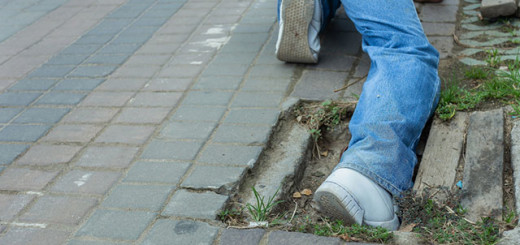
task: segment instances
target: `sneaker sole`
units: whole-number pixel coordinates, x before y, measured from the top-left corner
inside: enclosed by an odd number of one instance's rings
[[[325,182],[316,192],[315,195],[316,201],[318,205],[319,211],[328,216],[334,219],[338,219],[343,221],[347,225],[357,224],[361,225],[363,221],[364,211],[350,193],[349,194],[346,190],[334,183]]]
[[[281,8],[284,10],[282,14],[283,22],[283,28],[280,43],[278,50],[277,57],[280,60],[288,62],[309,63],[316,63],[317,61],[313,56],[311,52],[308,40],[308,29],[312,20],[314,9],[314,0],[283,0]]]

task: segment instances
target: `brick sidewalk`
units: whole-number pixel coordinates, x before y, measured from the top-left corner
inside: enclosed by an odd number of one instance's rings
[[[15,1],[0,0],[0,23],[0,43],[0,187],[0,244],[148,244],[195,243],[210,244],[217,240],[226,245],[237,237],[250,236],[261,239],[264,231],[228,231],[215,218],[248,169],[252,167],[266,144],[280,113],[280,104],[289,96],[314,100],[352,98],[361,91],[361,83],[339,93],[331,92],[363,76],[368,72],[369,58],[360,51],[360,36],[342,13],[328,28],[319,65],[284,64],[275,59],[274,52],[277,31],[276,0],[49,0]],[[458,0],[446,0],[444,4],[419,6],[425,30],[444,58],[450,54]],[[276,232],[269,235],[269,244],[283,243],[288,238],[306,241],[340,243],[334,239]]]

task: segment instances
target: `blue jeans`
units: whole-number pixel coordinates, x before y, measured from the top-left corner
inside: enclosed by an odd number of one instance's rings
[[[343,153],[340,162],[336,168],[348,168],[356,170],[379,184],[395,196],[399,196],[401,192],[413,186],[412,179],[414,168],[417,162],[415,150],[425,124],[436,108],[440,90],[440,81],[437,70],[439,59],[438,53],[426,38],[419,20],[412,0],[340,0],[347,14],[362,35],[362,48],[371,57],[371,66],[355,111],[351,119],[349,128],[352,136],[348,149]],[[340,4],[339,0],[322,0],[324,20],[329,21]]]

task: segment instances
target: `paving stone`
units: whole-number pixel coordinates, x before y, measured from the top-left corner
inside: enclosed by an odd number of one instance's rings
[[[173,188],[172,186],[164,186],[142,185],[117,185],[111,192],[102,204],[103,207],[138,209],[147,209],[153,211],[159,211],[165,202],[169,194]]]
[[[68,245],[130,245],[134,243],[126,242],[117,242],[106,240],[95,240],[97,241],[87,240],[74,239],[69,241]]]
[[[22,93],[10,92],[7,92],[0,94],[0,106],[25,106],[30,104],[36,99],[41,96],[41,93]]]
[[[129,166],[132,160],[135,156],[139,148],[135,147],[115,146],[89,146],[76,163],[77,166],[90,167],[96,167],[119,168],[125,168]]]
[[[422,21],[429,22],[456,22],[456,15],[458,10],[458,6],[456,5],[444,5],[442,4],[438,5],[434,5],[436,4],[430,5],[427,4],[422,7],[421,14],[420,12],[419,16]]]
[[[141,44],[109,44],[98,51],[98,54],[108,55],[115,54],[132,54],[139,49],[140,45]],[[128,29],[124,32],[127,34],[132,33]],[[134,34],[139,34],[137,33],[136,33]]]
[[[144,150],[142,154],[141,158],[146,159],[161,159],[168,160],[166,159],[177,160],[193,160],[198,152],[202,145],[202,142],[191,142],[175,141],[153,140]]]
[[[0,108],[0,123],[6,123],[8,122],[24,109],[20,108]]]
[[[54,90],[91,90],[95,89],[98,85],[102,83],[104,80],[100,79],[65,79],[57,84],[54,88]]]
[[[119,123],[140,123],[144,124],[147,123],[158,124],[162,122],[166,117],[170,110],[169,108],[124,108],[119,116],[115,120],[114,122]]]
[[[20,194],[16,195],[4,194],[0,194],[0,219],[4,222],[9,222],[13,220],[17,216],[19,212],[27,206],[35,197],[34,195],[30,195]]]
[[[451,23],[444,23],[432,22],[434,23],[429,22],[426,22],[422,23],[423,28],[426,35],[438,35],[451,36],[454,34],[455,30],[455,24]]]
[[[216,106],[220,105],[225,106],[229,103],[233,94],[232,92],[204,91],[192,91],[188,92],[183,102],[184,105],[205,105]]]
[[[285,92],[288,88],[291,81],[290,79],[280,78],[267,78],[257,77],[255,78],[250,78],[246,79],[244,84],[242,88],[242,91],[280,91]]]
[[[131,56],[124,54],[118,54],[104,55],[98,54],[100,55],[96,55],[92,56],[86,60],[85,60],[84,64],[87,65],[120,65],[124,63]]]
[[[245,64],[240,65],[232,64],[210,64],[204,71],[202,75],[203,77],[216,76],[243,76],[249,68],[249,65]]]
[[[276,125],[280,111],[276,109],[232,109],[226,117],[224,121],[226,123],[236,123],[257,124],[263,124]]]
[[[57,92],[50,92],[46,94],[36,102],[36,104],[41,105],[75,105],[82,101],[83,99],[86,95],[85,93],[77,93]]]
[[[52,87],[52,86],[58,82],[58,80],[54,79],[40,79],[34,78],[32,79],[26,79],[18,81],[15,85],[9,88],[9,90],[47,90]]]
[[[178,101],[182,95],[182,93],[174,92],[141,92],[136,94],[135,99],[134,97],[128,105],[135,106],[154,106],[171,107],[177,104]]]
[[[102,132],[100,136],[96,138],[95,142],[114,143],[141,144],[144,143],[154,131],[156,127],[150,126],[139,126],[117,125],[111,125],[106,128],[104,132]]]
[[[8,230],[4,236],[0,237],[0,244],[21,245],[26,245],[59,244],[64,244],[69,236],[69,232],[65,231],[50,229],[31,228],[21,227],[13,227]]]
[[[121,174],[117,172],[84,171],[82,170],[72,170],[61,177],[51,189],[51,191],[65,193],[74,193],[95,194],[104,195],[116,182],[119,178]]]
[[[75,67],[76,66],[55,65],[43,65],[43,66],[35,70],[28,75],[28,77],[41,77],[56,78],[60,78],[65,76],[71,72]]]
[[[220,243],[218,244],[225,245],[257,245],[265,234],[265,230],[261,229],[248,229],[244,230],[234,229],[224,229],[220,238]]]
[[[155,214],[151,212],[129,211],[99,210],[96,210],[94,214],[89,219],[85,225],[76,233],[76,237],[89,236],[103,238],[108,238],[122,240],[136,240],[145,229],[153,220]]]
[[[141,89],[147,82],[147,80],[145,79],[123,78],[109,78],[97,88],[95,89],[98,90],[121,91],[133,91]]]
[[[213,166],[196,166],[193,170],[189,175],[183,182],[181,186],[186,188],[201,189],[205,189],[220,190],[218,189],[232,190],[244,175],[246,167],[235,167]]]
[[[282,65],[257,65],[253,66],[250,72],[250,77],[266,77],[285,78],[289,79],[293,76],[294,66],[295,65],[284,64]]]
[[[336,54],[353,55],[357,55],[361,48],[361,35],[356,32],[341,32],[337,33],[334,33],[334,35],[330,35],[326,37],[321,45],[322,47],[321,53],[326,54]],[[349,40],[349,45],[345,45],[345,40]]]
[[[43,223],[73,225],[78,225],[84,216],[97,204],[97,200],[92,198],[73,197],[65,196],[43,196],[37,200],[37,202],[25,213],[19,218],[20,221],[28,223]]]
[[[190,165],[190,163],[172,162],[144,162],[140,161],[142,162],[137,162],[131,167],[124,180],[126,182],[133,182],[156,183],[166,183],[175,185],[178,184],[181,178],[185,173]]]
[[[98,66],[80,66],[78,67],[67,76],[72,77],[104,77],[109,75],[118,68],[116,67],[118,66],[100,65]]]
[[[340,238],[330,237],[323,237],[315,235],[310,234],[293,232],[279,231],[274,231],[269,233],[269,239],[267,244],[272,245],[279,245],[291,243],[292,244],[312,245],[313,244],[338,244],[336,245],[342,244]]]
[[[461,204],[468,210],[466,217],[474,221],[480,221],[480,217],[489,216],[497,219],[501,219],[503,199],[502,194],[503,178],[502,174],[503,170],[503,157],[504,153],[503,138],[503,121],[502,108],[490,111],[482,112],[475,112],[471,114],[467,133],[465,157],[465,163],[463,175],[463,183]]]
[[[9,125],[3,129],[0,133],[0,141],[4,141],[27,142],[32,142],[36,141],[40,138],[49,130],[51,126],[47,125]]]
[[[236,97],[232,103],[231,107],[278,107],[284,96],[282,93],[272,92],[239,92]]]
[[[41,190],[51,181],[58,175],[59,171],[44,171],[27,169],[9,168],[2,172],[2,176],[0,176],[0,189],[4,190],[27,191],[36,191]]]
[[[349,73],[340,72],[336,72],[315,70],[313,71],[308,71],[304,72],[300,81],[296,85],[294,90],[290,96],[298,97],[304,99],[314,100],[337,99],[340,94],[334,92],[335,89],[339,89],[345,85],[345,80]]]
[[[215,219],[219,211],[223,208],[229,197],[228,196],[216,194],[212,192],[206,192],[200,193],[190,192],[182,189],[175,192],[175,193],[161,215],[170,216],[183,217],[207,219]]]
[[[161,131],[159,137],[169,139],[196,139],[203,140],[208,138],[215,128],[216,128],[217,124],[213,122],[172,122],[165,125],[165,126]]]
[[[148,91],[184,91],[189,88],[194,79],[190,78],[155,78],[148,82],[143,89],[143,90]]]
[[[143,244],[166,245],[171,244],[172,240],[180,244],[211,244],[217,235],[219,228],[210,225],[206,223],[188,220],[174,220],[160,219],[155,223],[146,237]]]
[[[125,65],[119,67],[111,76],[112,77],[116,77],[123,78],[128,77],[135,78],[148,79],[154,76],[155,73],[159,70],[160,70],[161,66],[157,66],[145,65],[147,66],[140,65],[130,66],[125,64]]]
[[[516,13],[517,8],[517,4],[516,1],[512,0],[482,0],[481,6],[480,7],[480,11],[482,15],[482,17],[487,18],[493,18],[501,16],[508,16]]]
[[[23,144],[0,144],[0,164],[9,164],[21,154],[26,151],[29,147],[29,145]]]
[[[42,139],[43,141],[64,142],[71,142],[86,143],[96,136],[96,134],[104,127],[95,125],[81,124],[76,125],[59,125],[49,132],[47,136]]]
[[[453,39],[451,36],[447,37],[442,37],[439,36],[435,37],[428,37],[429,40],[432,45],[439,51],[441,60],[442,59],[447,58],[453,48]]]
[[[92,92],[87,96],[81,104],[81,106],[111,106],[118,107],[125,105],[126,103],[134,94],[133,92]]]
[[[118,109],[106,108],[77,108],[64,117],[63,122],[72,123],[102,123],[110,121],[115,115],[118,111]]]
[[[170,120],[196,121],[219,121],[223,115],[227,108],[223,107],[201,106],[197,106],[181,105],[177,110]]]
[[[211,76],[209,77],[202,77],[197,81],[193,87],[193,89],[208,90],[218,89],[223,90],[234,90],[238,89],[239,86],[242,81],[242,76]]]
[[[214,135],[213,142],[231,143],[233,142],[237,143],[258,144],[263,144],[267,143],[267,140],[271,131],[271,127],[255,126],[248,126],[232,125],[224,124],[219,127]]]
[[[257,160],[263,148],[258,146],[227,145],[209,144],[204,150],[198,160],[198,162],[205,163],[215,164],[232,165],[239,165],[249,167],[253,167],[253,165]]]
[[[157,77],[164,78],[178,77],[183,78],[190,78],[195,77],[202,71],[203,67],[199,65],[185,65],[175,64],[173,65],[164,67],[159,73]]]
[[[55,65],[78,65],[82,63],[89,55],[89,54],[68,55],[66,55],[68,54],[59,54],[49,60],[48,60],[46,64]]]
[[[56,164],[64,163],[68,163],[82,147],[77,146],[61,145],[35,145],[28,150],[22,157],[18,159],[16,163],[19,165],[31,165],[40,166]]]
[[[213,59],[212,64],[251,64],[256,56],[258,54],[255,52],[251,52],[249,53],[232,54],[226,53],[222,53],[217,56]],[[233,40],[233,37],[231,37],[231,40]],[[262,43],[264,42],[259,42]]]
[[[323,69],[339,71],[348,72],[350,71],[353,65],[356,60],[356,56],[350,56],[334,54],[324,54],[319,56],[319,62],[316,64],[311,65],[307,65],[308,68]]]
[[[55,123],[59,121],[65,114],[69,112],[70,109],[66,108],[30,108],[24,112],[18,117],[14,121],[14,123]]]

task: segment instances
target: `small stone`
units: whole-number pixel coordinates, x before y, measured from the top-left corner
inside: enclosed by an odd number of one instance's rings
[[[307,196],[308,196],[312,195],[312,191],[309,189],[305,189],[300,193]]]
[[[298,199],[302,197],[301,193],[300,192],[297,192],[293,193],[293,198],[294,198]]]

